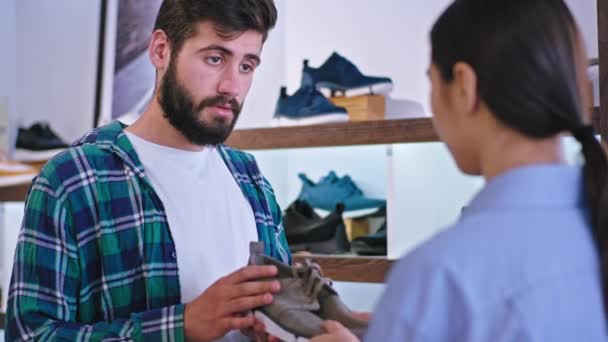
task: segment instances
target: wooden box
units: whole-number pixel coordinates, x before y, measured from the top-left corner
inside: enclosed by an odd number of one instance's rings
[[[385,97],[380,95],[361,95],[363,96],[347,97],[331,97],[330,100],[336,106],[344,107],[348,112],[350,121],[382,120],[385,119],[386,113],[386,106]]]
[[[358,237],[365,236],[370,234],[370,225],[368,219],[362,219],[344,218],[345,227],[346,231],[349,242]]]

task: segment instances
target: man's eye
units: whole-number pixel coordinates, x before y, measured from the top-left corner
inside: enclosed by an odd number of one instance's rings
[[[245,73],[248,73],[253,71],[254,69],[251,65],[247,64],[242,64],[241,67],[241,71]]]
[[[222,59],[221,57],[213,56],[209,57],[207,57],[207,61],[208,63],[213,65],[217,65],[221,63]]]

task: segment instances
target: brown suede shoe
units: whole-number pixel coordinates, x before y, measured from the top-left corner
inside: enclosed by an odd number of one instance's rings
[[[281,291],[275,295],[273,303],[256,309],[254,315],[265,324],[268,333],[284,341],[291,342],[299,342],[324,333],[322,325],[325,320],[334,320],[339,322],[349,329],[361,339],[367,327],[367,322],[354,317],[351,311],[340,299],[337,293],[331,286],[331,281],[322,275],[320,267],[308,260],[303,264],[297,264],[292,267],[263,254],[264,250],[263,244],[259,242],[252,242],[250,246],[250,265],[275,265],[278,269],[277,278],[281,284]]]

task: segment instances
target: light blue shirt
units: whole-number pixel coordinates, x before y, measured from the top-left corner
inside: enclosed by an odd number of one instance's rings
[[[458,222],[398,261],[390,272],[386,291],[376,309],[366,340],[375,341],[607,341],[606,319],[603,311],[598,259],[584,205],[581,169],[558,165],[541,165],[512,170],[493,179],[481,190],[464,211]]]

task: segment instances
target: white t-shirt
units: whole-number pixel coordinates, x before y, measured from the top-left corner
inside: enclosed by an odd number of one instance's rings
[[[253,211],[251,207],[217,149],[212,147],[206,147],[203,151],[197,152],[176,149],[152,143],[129,132],[126,132],[144,167],[146,173],[165,208],[171,232],[176,248],[182,303],[188,303],[200,295],[214,282],[246,265],[249,257],[249,241],[258,241],[258,236]]]

